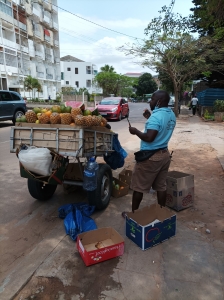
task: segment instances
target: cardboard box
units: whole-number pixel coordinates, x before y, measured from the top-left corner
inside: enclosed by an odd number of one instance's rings
[[[189,174],[176,171],[170,171],[169,173],[168,171],[167,180],[166,178],[167,187],[176,190],[180,190],[188,188],[194,187],[194,175]]]
[[[128,169],[126,169],[124,168],[119,174],[119,180],[126,183],[130,186],[131,182],[132,175],[132,171]]]
[[[126,236],[130,239],[136,244],[143,250],[150,248],[176,235],[176,215],[171,211],[165,207],[161,207],[157,204],[153,204],[153,205],[137,210],[133,213],[127,213],[126,220]]]
[[[127,183],[123,182],[118,179],[113,177],[113,181],[115,181],[115,185],[119,184],[120,188],[122,187],[122,189],[117,190],[113,184],[112,186],[112,196],[116,198],[117,198],[127,195],[129,191],[129,185]]]
[[[176,210],[179,211],[192,206],[194,201],[194,187],[190,187],[192,188],[189,188],[177,191],[173,189],[167,188],[167,192],[166,203],[167,206]]]
[[[124,240],[118,232],[112,228],[108,227],[109,228],[104,228],[93,230],[79,234],[77,238],[77,248],[86,266],[88,266],[119,256],[123,255],[124,251]]]
[[[167,179],[166,178],[167,186],[167,192],[166,205],[178,211],[189,207],[193,205],[194,197],[194,175],[184,173],[176,171],[170,171],[172,172],[168,172]]]

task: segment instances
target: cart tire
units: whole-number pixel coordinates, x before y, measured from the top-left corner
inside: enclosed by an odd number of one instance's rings
[[[110,200],[112,189],[112,172],[110,167],[106,164],[99,164],[99,168],[97,182],[97,186],[96,190],[89,192],[87,192],[87,197],[90,205],[94,205],[98,211],[106,208],[108,205]]]
[[[45,201],[51,198],[53,195],[57,187],[57,185],[44,184],[44,183],[32,179],[28,179],[27,186],[28,184],[28,189],[31,196],[36,199],[41,201]]]

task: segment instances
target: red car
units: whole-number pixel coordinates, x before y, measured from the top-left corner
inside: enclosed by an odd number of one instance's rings
[[[127,100],[121,97],[109,97],[102,99],[99,103],[97,107],[100,114],[107,119],[115,119],[120,121],[123,117],[128,117],[129,115],[129,106]]]

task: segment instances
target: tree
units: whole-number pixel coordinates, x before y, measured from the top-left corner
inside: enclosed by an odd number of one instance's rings
[[[201,40],[197,39],[188,33],[190,25],[189,18],[184,18],[179,14],[172,13],[172,9],[174,2],[172,1],[170,7],[164,6],[160,12],[160,16],[153,19],[145,30],[146,39],[140,44],[127,45],[120,48],[123,51],[128,55],[133,55],[143,59],[141,65],[152,68],[167,75],[172,80],[175,96],[175,114],[178,115],[178,99],[184,83],[190,80],[197,74],[202,72],[205,67],[204,49],[206,45]]]
[[[144,74],[140,76],[138,81],[137,85],[133,86],[136,88],[136,95],[141,96],[144,94],[148,94],[152,93],[158,89],[156,82],[153,79],[152,75],[149,73],[144,73]]]
[[[24,81],[24,89],[29,92],[30,96],[31,99],[31,94],[30,93],[32,90],[33,89],[32,84],[32,78],[30,75],[26,77]]]
[[[113,66],[109,66],[107,63],[106,65],[100,68],[101,72],[105,72],[116,73]]]
[[[193,13],[191,16],[192,27],[194,32],[198,32],[201,36],[207,36],[207,35],[219,37],[224,37],[224,1],[222,0],[193,0],[194,7],[190,9]]]
[[[93,84],[103,89],[103,95],[106,96],[110,96],[108,95],[113,94],[116,96],[121,95],[122,91],[125,92],[125,89],[133,86],[133,79],[126,76],[118,74],[114,72],[109,72],[105,71],[107,72],[101,72],[96,75]]]
[[[38,79],[34,78],[30,75],[26,77],[24,81],[24,89],[27,91],[29,91],[29,94],[32,90],[32,98],[35,98],[35,94],[37,90],[38,91],[38,95],[39,97],[39,92],[42,92],[42,87]],[[30,94],[30,98],[31,98],[31,94]]]
[[[206,63],[207,66],[202,74],[198,74],[197,78],[207,82],[208,86],[213,87],[224,87],[224,63],[223,59],[224,55],[224,0],[193,0],[194,7],[190,10],[194,13],[191,15],[192,31],[195,32],[199,32],[201,40],[206,40],[207,47],[205,55]]]

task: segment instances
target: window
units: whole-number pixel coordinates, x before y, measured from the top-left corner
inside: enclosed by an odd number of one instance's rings
[[[61,72],[61,80],[64,80],[64,72]]]
[[[67,68],[67,71],[71,71],[71,68]]]
[[[87,88],[91,87],[91,80],[87,80],[86,83],[86,87],[89,87]]]
[[[91,74],[91,67],[90,66],[86,66],[86,74]]]
[[[75,83],[76,87],[79,87],[79,82],[77,80]]]
[[[11,96],[9,92],[0,92],[0,95],[1,101],[11,101],[12,100]]]
[[[66,81],[66,85],[69,85],[69,81]]]
[[[78,74],[78,68],[75,68],[75,74]]]
[[[21,100],[19,96],[13,93],[10,93],[13,100]]]

